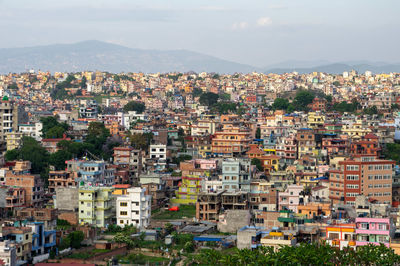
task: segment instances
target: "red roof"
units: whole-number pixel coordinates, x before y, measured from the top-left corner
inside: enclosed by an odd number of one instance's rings
[[[375,134],[369,133],[365,135],[364,138],[367,139],[378,139],[378,138]]]
[[[115,188],[129,188],[132,186],[128,184],[116,184],[112,186]]]

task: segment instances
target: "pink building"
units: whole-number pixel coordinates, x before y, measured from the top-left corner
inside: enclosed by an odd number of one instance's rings
[[[195,159],[195,164],[200,166],[197,168],[211,170],[217,168],[217,160],[209,160],[201,159],[197,159],[196,161]]]
[[[356,246],[361,246],[369,244],[379,245],[382,243],[389,248],[390,239],[394,237],[395,231],[395,226],[391,218],[356,218],[356,231],[357,237]]]
[[[279,210],[283,210],[286,209],[291,210],[296,213],[297,213],[297,208],[300,203],[305,203],[300,201],[304,201],[304,197],[299,194],[303,191],[303,186],[299,185],[289,185],[285,191],[283,192],[279,192]]]

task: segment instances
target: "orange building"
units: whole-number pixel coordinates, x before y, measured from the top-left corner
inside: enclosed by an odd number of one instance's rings
[[[40,175],[34,175],[30,173],[31,165],[30,161],[16,161],[14,166],[11,167],[11,169],[6,171],[6,186],[22,188],[25,190],[26,204],[28,206],[40,206],[43,200],[44,188],[43,180],[41,179]]]
[[[229,156],[240,155],[244,154],[249,148],[249,144],[251,140],[249,129],[235,126],[228,124],[224,124],[222,131],[216,132],[212,141],[212,153],[215,155]]]

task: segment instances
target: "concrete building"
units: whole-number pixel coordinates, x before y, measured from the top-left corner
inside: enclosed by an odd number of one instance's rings
[[[3,142],[5,141],[5,137],[7,132],[13,132],[17,131],[18,127],[18,106],[14,103],[8,100],[8,97],[3,97],[3,98],[0,102],[0,141]]]
[[[280,192],[278,196],[279,200],[279,210],[292,210],[293,212],[297,212],[297,208],[300,203],[300,199],[301,195],[300,194],[303,190],[303,186],[297,185],[289,185],[285,191],[284,192]]]
[[[240,249],[254,249],[260,246],[261,246],[261,240],[263,236],[265,236],[266,233],[262,227],[248,226],[244,226],[244,227],[239,229],[237,232],[237,248]]]
[[[377,245],[383,244],[387,247],[389,247],[390,240],[394,237],[395,232],[396,228],[391,218],[365,218],[357,217],[355,223],[356,221],[356,232],[357,236],[356,247],[370,244]]]
[[[79,198],[78,196],[79,204],[79,224],[88,224],[97,227],[105,227],[109,224],[111,224],[115,212],[112,208],[112,195],[113,187],[96,187],[84,186],[79,188]]]
[[[117,197],[116,210],[117,225],[124,227],[126,225],[132,225],[138,228],[145,228],[149,225],[150,221],[151,213],[151,195],[145,195],[147,189],[138,187],[137,187],[127,189],[127,194]]]
[[[5,241],[0,241],[0,264],[2,265],[9,266],[13,266],[17,264],[16,249],[15,247],[11,246],[11,242],[7,240]]]
[[[26,205],[35,207],[40,206],[43,202],[44,186],[43,181],[39,175],[34,175],[30,173],[31,167],[31,163],[28,161],[16,161],[11,163],[15,166],[11,166],[9,170],[6,170],[6,179],[5,185],[15,187],[23,188],[25,191]]]
[[[249,192],[250,190],[250,186],[252,175],[251,161],[248,159],[225,159],[222,163],[222,182],[223,190],[230,192],[238,191],[242,191]]]
[[[56,196],[54,200],[54,204],[55,208],[61,211],[75,211],[77,212],[79,208],[79,197],[78,188],[76,187],[57,187],[56,189],[55,187],[55,192]]]
[[[42,131],[43,125],[41,122],[37,122],[33,124],[19,124],[18,127],[18,132],[21,132],[23,135],[32,137],[36,139],[37,141],[41,141],[42,139]]]

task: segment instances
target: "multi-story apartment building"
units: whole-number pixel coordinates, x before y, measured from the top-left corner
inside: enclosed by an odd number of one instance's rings
[[[279,192],[278,196],[279,202],[278,201],[279,206],[279,210],[290,210],[297,213],[297,209],[298,205],[304,203],[304,199],[301,195],[302,190],[303,191],[304,187],[299,185],[289,185],[285,191],[283,192]]]
[[[30,136],[34,138],[38,141],[41,141],[42,139],[42,131],[43,125],[41,122],[37,122],[33,124],[19,124],[18,127],[18,132],[24,133],[23,134],[23,135]]]
[[[354,205],[356,196],[361,194],[385,204],[392,204],[392,188],[393,166],[396,162],[394,161],[374,159],[375,158],[369,156],[367,157],[361,157],[351,160],[347,160],[339,162],[341,169],[338,174],[342,176],[338,178],[343,180],[344,201],[348,204]]]
[[[49,171],[49,175],[48,182],[49,182],[48,187],[50,193],[55,193],[56,189],[56,188],[65,187],[76,187],[77,183],[76,183],[75,179],[71,173],[67,171]]]
[[[395,233],[396,228],[391,218],[365,218],[357,217],[355,223],[356,221],[356,231],[357,237],[356,246],[361,246],[371,244],[378,245],[383,244],[387,247],[389,247],[391,238],[393,238]]]
[[[84,186],[79,188],[79,194],[78,198],[79,204],[79,211],[78,215],[79,223],[84,224],[88,224],[97,227],[105,227],[112,222],[112,216],[113,218],[115,213],[112,207],[112,195],[113,187],[96,187]]]
[[[12,266],[17,264],[16,248],[11,246],[11,241],[7,240],[2,240],[4,241],[0,241],[0,259],[5,266]]]
[[[98,110],[98,106],[96,101],[95,100],[91,100],[85,103],[87,104],[85,105],[80,106],[79,111],[79,116],[80,118],[93,119],[97,118]]]
[[[250,159],[225,159],[222,163],[222,183],[223,189],[230,192],[239,191],[243,191],[250,192],[250,185],[253,174],[253,172]]]
[[[13,132],[17,131],[18,127],[18,107],[15,103],[8,100],[8,97],[3,97],[3,98],[0,102],[0,141],[3,142],[5,141],[5,137],[7,132]]]
[[[250,141],[251,141],[249,129],[236,126],[233,126],[229,124],[224,124],[222,131],[215,132],[214,136],[215,136],[212,140],[212,153],[217,156],[236,156],[244,154],[248,150]]]
[[[43,181],[39,175],[35,175],[30,173],[31,167],[31,163],[28,161],[16,161],[11,163],[14,164],[6,171],[5,178],[5,185],[13,187],[17,187],[25,189],[25,201],[27,206],[40,206],[43,202],[44,186]]]
[[[186,176],[182,177],[181,183],[180,183],[178,191],[176,191],[176,198],[171,200],[172,203],[187,204],[196,204],[198,197],[199,194],[201,190],[201,181],[205,178],[193,175],[188,175],[190,176]]]
[[[348,247],[355,249],[356,245],[356,225],[354,224],[334,224],[326,227],[326,239],[327,243],[342,250]]]
[[[90,185],[88,186],[93,186],[96,184],[111,186],[114,184],[115,174],[115,168],[107,168],[105,161],[92,161],[74,160],[70,160],[66,162],[67,166],[67,171],[73,173],[77,176],[75,176],[79,186]]]
[[[116,210],[116,214],[117,224],[123,227],[126,225],[132,225],[138,228],[145,228],[149,225],[150,221],[151,213],[151,195],[145,195],[147,189],[138,187],[137,187],[127,189],[127,194],[117,197]]]
[[[316,143],[315,136],[314,132],[310,129],[299,129],[297,132],[296,136],[297,148],[297,152],[298,158],[300,158],[304,155],[307,154],[311,154],[316,147]]]
[[[211,120],[200,120],[193,124],[191,126],[191,135],[194,136],[210,135],[214,134],[216,129],[216,125],[215,121]]]

